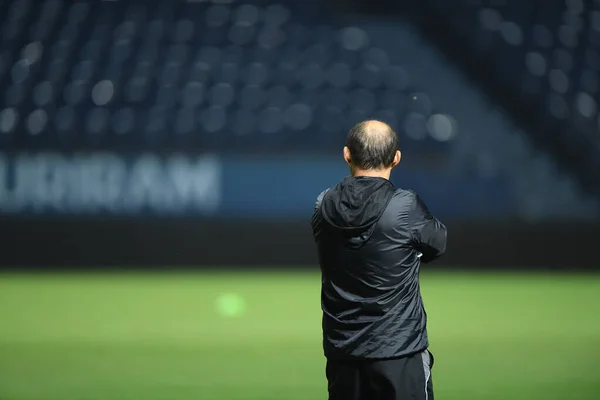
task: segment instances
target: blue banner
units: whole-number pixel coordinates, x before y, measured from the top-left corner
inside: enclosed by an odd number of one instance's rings
[[[56,153],[43,153],[10,155],[0,153],[0,213],[29,216],[101,216],[136,217],[169,216],[223,218],[309,218],[317,195],[323,190],[338,182],[350,172],[341,158],[274,157],[270,158],[222,157],[211,155],[194,156],[179,154],[164,156],[149,154],[128,157],[107,153],[65,155]],[[465,217],[489,213],[496,215],[509,212],[513,206],[505,183],[497,181],[484,182],[437,172],[411,171],[406,168],[398,168],[391,180],[398,186],[419,192],[434,213],[442,216]]]

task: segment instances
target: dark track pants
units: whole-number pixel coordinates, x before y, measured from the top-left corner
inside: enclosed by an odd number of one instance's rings
[[[372,360],[349,361],[327,360],[326,373],[328,384],[329,400],[434,400],[433,387],[431,372],[433,364],[433,356],[426,350],[403,358],[387,360]]]

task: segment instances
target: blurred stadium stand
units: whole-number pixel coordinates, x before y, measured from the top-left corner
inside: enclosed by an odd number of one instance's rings
[[[596,2],[585,2],[581,0],[560,0],[523,2],[502,0],[465,0],[454,2],[428,0],[403,10],[395,4],[385,2],[391,8],[411,15],[428,38],[445,50],[446,54],[458,64],[489,94],[512,115],[532,138],[537,148],[550,154],[563,171],[575,177],[588,193],[600,198],[600,121],[597,108],[598,96],[599,19],[600,5]]]
[[[362,119],[375,118],[388,122],[399,132],[404,161],[392,178],[397,185],[418,191],[438,216],[453,221],[589,222],[600,217],[600,118],[597,114],[600,25],[600,9],[590,9],[581,1],[531,3],[493,1],[349,2],[217,0],[213,1],[122,1],[0,0],[1,41],[0,54],[0,147],[0,211],[19,222],[56,214],[73,219],[94,216],[131,217],[140,221],[157,216],[209,217],[213,221],[238,220],[307,222],[316,195],[347,173],[340,156],[347,130]],[[190,195],[179,203],[170,200],[169,190]],[[203,167],[185,175],[182,170],[197,159]],[[101,189],[88,189],[91,175],[105,184]],[[376,12],[374,4],[384,8],[386,16]],[[195,179],[194,189],[181,182]],[[158,174],[169,184],[156,184]]]

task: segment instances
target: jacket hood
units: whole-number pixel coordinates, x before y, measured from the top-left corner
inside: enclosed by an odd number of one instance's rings
[[[375,225],[387,207],[395,192],[395,187],[388,179],[373,177],[357,177],[349,176],[326,193],[323,199],[321,211],[324,219],[332,230],[337,231],[351,247],[360,247],[369,239],[373,232]]]

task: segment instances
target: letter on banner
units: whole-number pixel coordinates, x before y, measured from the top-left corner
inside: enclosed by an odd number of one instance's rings
[[[221,165],[218,158],[210,156],[202,157],[192,160],[183,156],[175,156],[168,162],[167,167],[169,177],[173,185],[176,194],[182,207],[190,207],[195,210],[207,213],[211,213],[216,212],[220,205],[221,199]]]

